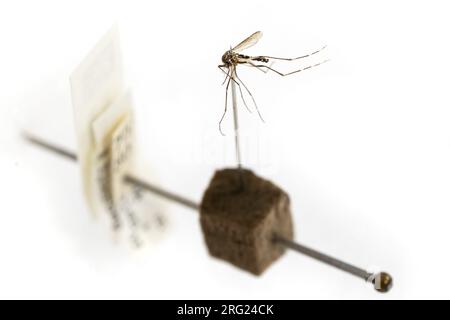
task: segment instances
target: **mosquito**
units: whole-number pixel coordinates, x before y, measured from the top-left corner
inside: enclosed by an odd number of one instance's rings
[[[247,110],[251,113],[243,94],[242,86],[247,93],[251,98],[260,119],[263,123],[264,120],[259,110],[255,100],[251,92],[237,74],[236,69],[237,65],[243,65],[255,68],[265,73],[271,71],[281,76],[288,76],[320,65],[328,61],[327,60],[299,69],[287,73],[283,73],[271,67],[276,60],[287,61],[294,61],[312,56],[322,51],[326,46],[308,54],[293,58],[284,58],[269,56],[252,56],[241,54],[240,52],[253,46],[259,41],[262,36],[262,31],[257,31],[251,35],[234,47],[225,52],[222,57],[222,64],[217,67],[226,75],[226,76],[223,82],[226,86],[225,105],[225,109],[219,123],[219,129],[222,135],[224,135],[221,126],[223,120],[226,114],[227,110],[228,91],[231,80],[236,84],[239,90],[241,98]]]

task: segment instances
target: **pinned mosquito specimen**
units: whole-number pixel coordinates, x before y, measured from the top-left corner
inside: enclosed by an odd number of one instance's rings
[[[217,67],[226,75],[223,85],[226,83],[225,109],[219,123],[219,129],[222,135],[224,135],[221,128],[221,124],[226,114],[227,110],[228,91],[230,83],[237,85],[243,102],[248,111],[251,112],[246,103],[241,86],[241,85],[251,98],[260,118],[262,122],[264,122],[253,95],[237,74],[236,69],[237,65],[244,65],[258,69],[265,73],[271,71],[281,76],[286,76],[300,72],[320,65],[329,60],[325,60],[316,64],[312,65],[286,73],[283,73],[271,67],[275,60],[290,61],[298,60],[312,56],[323,50],[325,46],[320,49],[305,55],[293,58],[284,58],[268,56],[250,56],[242,54],[240,52],[255,45],[262,36],[262,32],[257,31],[237,45],[224,53],[222,57],[222,64]]]

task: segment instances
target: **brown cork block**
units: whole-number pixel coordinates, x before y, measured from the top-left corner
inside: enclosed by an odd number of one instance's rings
[[[252,171],[243,169],[240,173],[238,169],[226,169],[216,171],[202,199],[200,214],[200,219],[205,241],[210,254],[217,258],[225,260],[240,268],[257,275],[262,273],[276,260],[284,253],[284,248],[274,243],[273,239],[275,235],[287,239],[293,239],[293,228],[290,209],[290,203],[288,195],[282,190],[271,182],[255,175]]]

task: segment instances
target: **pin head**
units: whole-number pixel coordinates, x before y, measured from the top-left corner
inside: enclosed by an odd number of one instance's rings
[[[384,272],[381,272],[374,275],[372,282],[374,285],[375,290],[376,290],[381,293],[385,293],[389,291],[392,287],[393,285],[393,279],[388,273]]]

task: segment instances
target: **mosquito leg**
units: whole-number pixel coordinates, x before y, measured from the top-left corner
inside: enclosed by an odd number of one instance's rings
[[[252,94],[245,84],[239,77],[237,74],[236,70],[235,69],[235,74],[238,81],[242,84],[246,91],[250,96],[254,104],[255,108],[256,109],[259,116],[262,122],[265,123],[265,122],[260,112],[256,102]]]
[[[267,69],[257,68],[258,70],[266,74],[266,72],[267,74],[269,70]],[[275,62],[273,61],[272,61],[269,66],[272,67]],[[241,65],[245,65],[243,66],[248,65],[249,65],[248,62],[246,62]],[[255,67],[254,65],[253,67]]]
[[[223,85],[224,85],[230,75],[230,71],[229,69],[227,73],[223,68],[224,68],[224,65],[219,65],[218,67],[226,76],[222,84]]]
[[[287,61],[292,61],[309,57],[314,55],[320,52],[326,48],[326,46],[325,46],[321,48],[320,49],[308,54],[301,56],[293,58],[284,58],[268,56],[261,56],[253,57],[252,59],[256,61],[261,61],[265,59],[271,59]]]
[[[249,113],[253,113],[252,112],[248,106],[245,99],[240,85],[235,79],[231,78],[237,85],[240,92],[240,95],[242,100],[244,104],[244,105],[248,111]]]
[[[244,97],[240,84],[232,77],[228,74],[230,74],[230,70],[227,72],[226,73],[223,69],[223,66],[218,66],[220,70],[226,74],[227,76],[225,79],[224,83],[223,81],[223,85],[228,78],[228,77],[238,86],[240,93],[241,98],[245,106],[249,113],[253,113],[252,112],[249,108]]]
[[[316,67],[330,60],[325,60],[316,64],[312,65],[296,70],[287,73],[283,73],[272,68],[268,66],[264,65],[256,65],[250,61],[246,62],[256,68],[268,68],[266,69],[274,72],[281,76],[286,76],[304,71],[311,68]]]
[[[225,104],[224,112],[219,122],[219,130],[222,135],[225,136],[225,135],[222,130],[221,125],[222,122],[224,118],[227,111],[227,107],[228,91],[229,85],[231,81],[231,77],[230,76],[226,86]]]

